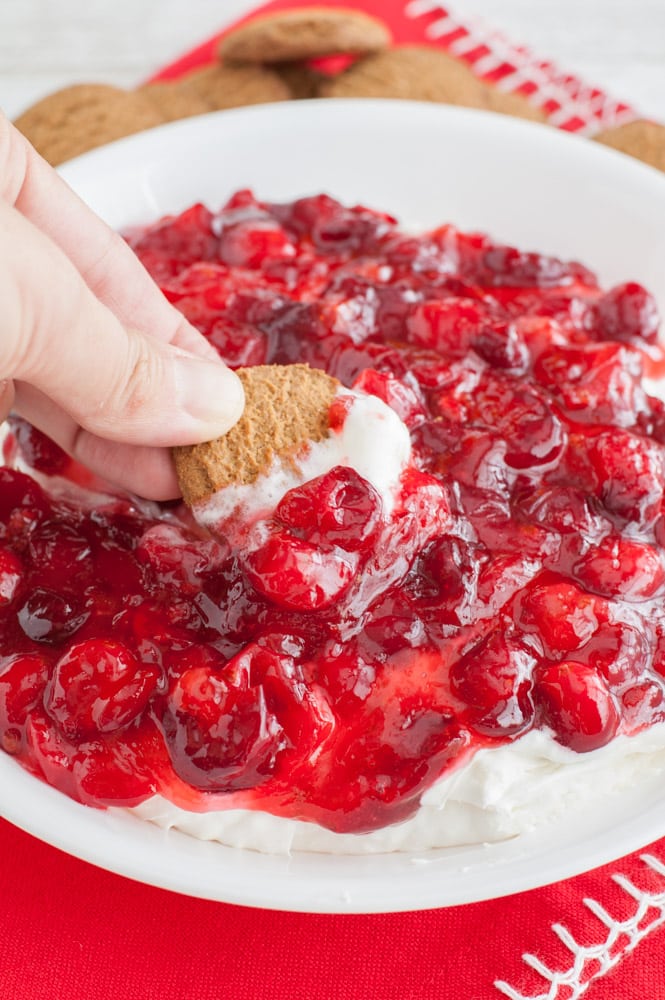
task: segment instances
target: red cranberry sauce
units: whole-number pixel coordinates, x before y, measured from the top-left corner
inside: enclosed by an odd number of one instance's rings
[[[584,753],[665,719],[665,518],[663,513],[665,406],[644,392],[641,376],[661,363],[654,299],[634,282],[603,292],[584,266],[493,244],[487,237],[443,227],[421,236],[404,235],[389,216],[318,196],[283,205],[265,205],[243,190],[217,215],[199,205],[127,237],[166,295],[196,325],[231,365],[306,361],[393,406],[410,431],[414,454],[394,516],[386,523],[374,488],[350,469],[339,468],[286,494],[261,545],[245,554],[202,535],[183,510],[113,499],[96,506],[54,490],[51,475],[77,478],[57,450],[20,421],[4,454],[10,467],[15,450],[43,484],[11,467],[0,469],[0,737],[4,748],[38,776],[91,805],[134,805],[157,792],[192,810],[246,806],[319,823],[333,830],[361,832],[407,818],[431,783],[480,747],[501,745],[535,728],[549,729],[561,744]]]

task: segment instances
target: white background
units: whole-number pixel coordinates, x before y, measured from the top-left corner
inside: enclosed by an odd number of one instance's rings
[[[131,86],[223,26],[224,22],[255,5],[251,0],[0,0],[0,105],[11,118],[35,99],[67,83],[96,81]],[[542,55],[635,105],[645,115],[665,120],[665,0],[450,0],[451,12],[481,18],[508,33],[513,40],[525,42]],[[352,0],[335,0],[337,5],[352,4]]]

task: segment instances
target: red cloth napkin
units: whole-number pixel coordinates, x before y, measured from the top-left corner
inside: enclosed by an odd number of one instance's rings
[[[16,1000],[383,1000],[570,1000],[584,995],[585,1000],[660,1000],[665,994],[665,840],[623,861],[550,887],[494,901],[438,910],[369,916],[310,915],[257,910],[192,899],[134,883],[67,856],[0,821],[0,899],[0,984],[2,996]]]
[[[665,992],[665,839],[629,857],[585,875],[538,890],[488,902],[416,913],[363,916],[328,916],[261,911],[192,899],[135,883],[69,857],[0,821],[0,993],[18,1000],[306,1000],[555,1000],[663,1000]],[[460,23],[453,14],[428,0],[353,0],[354,4],[389,21],[396,41],[435,43],[468,62],[478,74],[509,90],[519,90],[545,109],[551,123],[571,131],[592,133],[637,117],[634,111],[484,27]],[[157,75],[169,79],[212,60],[219,35]],[[310,5],[311,0],[277,0],[261,10]]]

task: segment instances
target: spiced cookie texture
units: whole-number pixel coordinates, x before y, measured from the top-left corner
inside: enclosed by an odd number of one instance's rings
[[[208,443],[174,449],[175,465],[184,500],[190,506],[201,502],[227,486],[252,484],[263,474],[268,472],[276,459],[280,459],[287,464],[297,466],[297,457],[310,443],[324,440],[329,432],[329,411],[339,383],[326,373],[303,364],[258,366],[236,370],[245,391],[245,410],[239,422],[224,436]]]
[[[175,86],[181,100],[189,99],[198,104],[204,103],[208,111],[217,110],[262,103],[270,103],[290,99],[290,91],[286,83],[273,71],[264,67],[251,65],[241,66],[216,64],[194,72],[178,81]]]
[[[519,95],[502,93],[479,79],[466,64],[433,47],[421,46],[402,46],[361,58],[344,72],[321,85],[321,96],[330,98],[345,97],[379,97],[429,101],[502,112],[544,122],[545,114]]]
[[[183,90],[180,81],[163,81],[144,85],[140,91],[151,103],[163,117],[165,121],[174,121],[209,112],[211,108],[204,97],[190,90]]]
[[[630,155],[660,170],[665,172],[665,126],[646,120],[637,120],[602,132],[593,137],[595,141]]]
[[[256,63],[272,63],[289,62],[336,54],[360,54],[372,52],[385,48],[391,41],[391,34],[384,22],[352,8],[314,7],[296,9],[256,18],[240,26],[224,37],[219,48],[220,57],[227,62]]]
[[[158,109],[142,94],[100,84],[80,84],[65,88],[41,100],[16,119],[15,124],[44,158],[56,165],[106,143],[163,123],[165,119]]]

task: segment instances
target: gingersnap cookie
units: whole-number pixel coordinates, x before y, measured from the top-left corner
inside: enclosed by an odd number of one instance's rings
[[[321,84],[329,78],[315,71],[302,62],[284,62],[273,65],[273,69],[288,88],[292,99],[313,99],[318,97]]]
[[[14,123],[44,158],[52,164],[56,165],[106,143],[163,123],[165,119],[156,107],[141,94],[102,84],[80,84],[68,87],[42,99],[17,118]]]
[[[268,68],[251,65],[242,66],[212,65],[190,74],[173,84],[181,100],[190,100],[197,103],[204,102],[208,111],[219,110],[248,105],[289,100],[291,96],[288,86],[277,74]]]
[[[170,122],[209,112],[210,106],[203,96],[196,93],[191,89],[183,91],[179,81],[163,81],[144,85],[139,91],[154,105],[165,120]]]
[[[665,172],[665,126],[657,123],[645,120],[638,120],[601,132],[593,137],[595,141],[630,155],[660,170]]]
[[[489,84],[483,84],[485,104],[483,109],[541,123],[547,123],[547,116],[543,110],[532,103],[523,94],[504,92]]]
[[[256,18],[231,31],[220,43],[219,55],[226,62],[255,63],[275,63],[295,61],[335,54],[361,54],[377,51],[386,47],[391,41],[390,31],[383,22],[355,9],[319,7],[314,6],[286,11]]]
[[[321,84],[320,96],[330,98],[363,97],[381,97],[428,101],[495,111],[543,121],[546,115],[518,95],[503,94],[477,78],[466,64],[433,47],[421,46],[402,46],[361,58],[341,74]]]
[[[268,473],[276,459],[297,469],[297,456],[305,451],[308,445],[325,439],[329,432],[329,411],[339,383],[326,373],[303,364],[258,366],[236,370],[245,391],[245,409],[239,421],[226,435],[213,441],[188,447],[177,447],[173,451],[177,473],[184,500],[190,506],[204,502],[220,490],[233,485],[251,485],[262,475]]]

